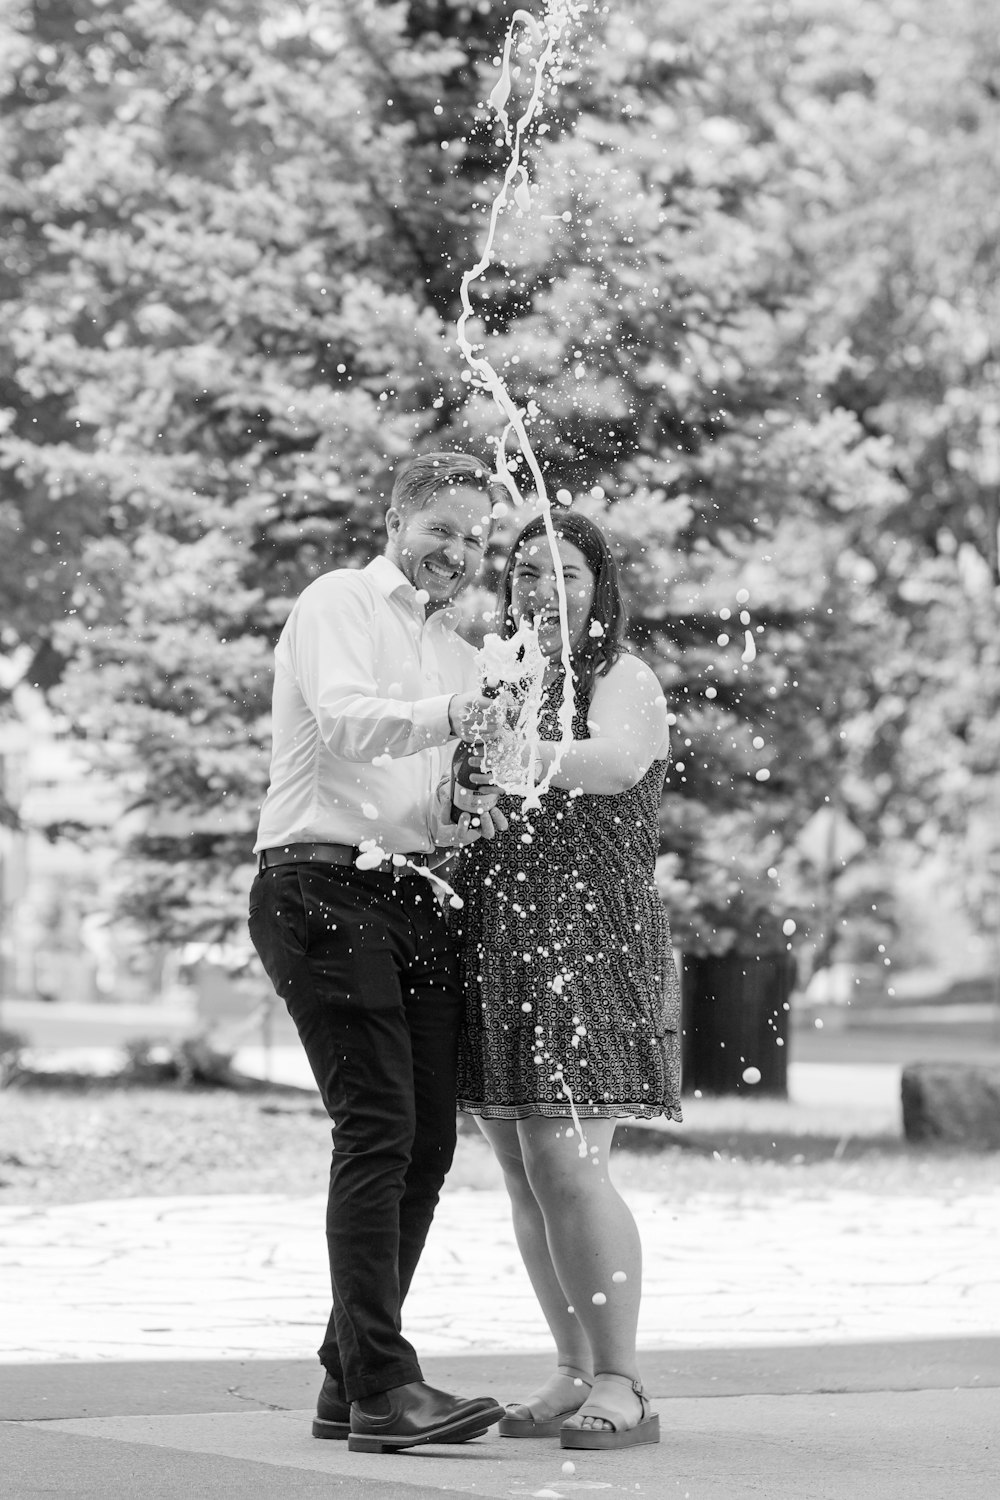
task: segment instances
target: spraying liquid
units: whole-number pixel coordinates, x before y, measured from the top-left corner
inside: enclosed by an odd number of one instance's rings
[[[540,798],[534,777],[534,767],[539,745],[539,724],[543,703],[546,659],[539,646],[537,630],[523,619],[512,637],[503,639],[494,633],[487,634],[479,654],[485,692],[495,697],[501,709],[504,725],[498,737],[483,743],[483,768],[506,793],[522,796],[524,812],[540,805]]]
[[[571,1088],[565,1078],[561,1068],[557,1068],[552,1076],[569,1103],[571,1116],[578,1138],[578,1155],[582,1158],[586,1158],[589,1153],[582,1125]]]
[[[521,413],[497,371],[470,340],[466,327],[473,314],[470,292],[474,283],[484,276],[491,263],[500,216],[511,200],[520,213],[530,212],[531,196],[528,171],[521,158],[525,135],[538,116],[545,79],[559,69],[558,47],[569,25],[583,8],[579,0],[547,0],[541,24],[527,11],[519,8],[511,18],[503,49],[500,76],[488,99],[498,119],[510,154],[504,178],[492,204],[486,241],[480,260],[464,274],[461,285],[462,312],[457,322],[456,338],[470,372],[470,388],[489,392],[506,422],[495,444],[495,474],[516,507],[525,504],[508,460],[507,445],[513,435],[531,475],[540,502],[555,575],[560,627],[563,685],[558,714],[559,737],[553,762],[536,786],[532,766],[542,702],[544,662],[537,644],[537,631],[528,626],[520,643],[492,641],[484,665],[502,691],[504,683],[520,684],[520,714],[513,737],[526,747],[524,781],[517,789],[525,812],[539,804],[573,739],[574,698],[568,611],[565,583],[547,488]],[[512,125],[508,109],[513,87],[512,59],[517,31],[523,28],[538,51],[532,66],[534,82],[524,111]],[[572,1091],[558,1065],[552,1076],[569,1104],[581,1158],[588,1156],[588,1148]],[[502,769],[514,773],[518,756],[517,744],[510,748],[512,761]],[[504,754],[501,746],[493,754]]]
[[[530,210],[531,199],[527,168],[520,159],[526,132],[536,120],[547,75],[559,66],[558,46],[568,27],[583,7],[578,0],[548,0],[541,25],[526,9],[515,11],[506,34],[499,78],[488,99],[502,127],[510,155],[504,179],[492,205],[485,246],[479,262],[463,275],[461,286],[462,311],[456,326],[457,341],[472,375],[471,386],[489,392],[505,418],[505,427],[495,442],[495,474],[518,507],[525,504],[507,459],[507,441],[513,433],[534,481],[536,492],[542,504],[546,533],[554,564],[562,641],[563,691],[558,714],[560,737],[553,762],[535,789],[525,793],[525,807],[536,804],[549,785],[572,741],[573,701],[568,612],[564,580],[546,485],[519,410],[501,378],[484,354],[478,354],[467,333],[467,324],[473,313],[469,289],[490,267],[500,215],[510,200],[523,212]],[[512,125],[507,108],[513,88],[511,69],[515,35],[522,26],[540,50],[532,65],[533,87],[525,109]]]
[[[361,870],[369,870],[377,868],[383,861],[390,859],[397,869],[406,868],[428,880],[431,884],[447,897],[452,908],[459,909],[464,906],[464,901],[445,880],[426,866],[417,864],[401,853],[387,854],[374,840],[361,840],[359,847],[359,852],[354,865]]]

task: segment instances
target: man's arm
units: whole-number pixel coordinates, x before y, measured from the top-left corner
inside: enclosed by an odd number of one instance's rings
[[[378,622],[372,600],[360,579],[345,571],[316,581],[299,599],[290,618],[286,640],[290,665],[305,701],[316,720],[321,736],[331,752],[348,761],[369,762],[379,755],[408,756],[431,747],[441,746],[457,736],[490,705],[475,692],[433,694],[408,701],[380,695],[376,668]]]
[[[453,736],[448,716],[450,694],[435,694],[409,701],[380,695],[376,668],[378,623],[372,601],[363,583],[346,571],[318,581],[301,595],[289,620],[287,643],[290,664],[303,698],[316,720],[322,740],[335,755],[350,761],[369,762],[379,755],[404,756],[446,743]]]

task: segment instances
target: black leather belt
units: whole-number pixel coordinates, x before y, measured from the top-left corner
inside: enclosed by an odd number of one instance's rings
[[[302,863],[333,864],[356,868],[356,860],[361,852],[357,847],[340,844],[316,843],[294,843],[288,845],[261,850],[258,855],[258,870],[260,874],[268,869],[283,865]],[[406,865],[396,865],[391,856],[368,868],[365,873],[386,873],[405,870]],[[406,861],[413,865],[426,866],[430,858],[429,854],[417,852],[405,854]]]

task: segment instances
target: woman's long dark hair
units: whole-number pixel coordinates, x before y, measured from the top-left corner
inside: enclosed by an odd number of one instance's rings
[[[568,510],[553,512],[552,521],[556,536],[579,548],[595,578],[594,599],[581,636],[572,649],[571,658],[577,700],[583,704],[589,704],[595,677],[605,674],[627,648],[624,641],[627,617],[622,595],[617,564],[606,538],[596,524],[583,515]],[[515,626],[511,613],[512,575],[518,555],[524,544],[538,537],[547,538],[544,516],[539,515],[526,524],[514,541],[499,581],[495,628],[504,640],[514,634]],[[589,628],[594,620],[600,623],[603,632],[592,637]]]

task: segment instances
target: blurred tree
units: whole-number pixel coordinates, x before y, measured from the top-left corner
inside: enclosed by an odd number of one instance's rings
[[[959,0],[944,15],[908,0],[857,0],[834,19],[824,7],[810,6],[784,89],[807,100],[812,151],[828,164],[819,198],[810,182],[798,185],[793,226],[796,244],[813,277],[803,325],[830,353],[815,366],[816,389],[884,447],[897,482],[876,522],[862,508],[852,519],[841,564],[879,598],[892,622],[893,646],[876,679],[881,689],[850,733],[873,748],[860,762],[855,752],[850,791],[863,825],[875,823],[906,859],[949,843],[956,876],[967,865],[971,896],[981,884],[986,847],[1000,848],[1000,599],[1000,32],[989,0]]]
[[[361,561],[377,544],[387,474],[433,424],[448,353],[439,305],[469,221],[469,185],[447,166],[445,98],[478,91],[466,53],[440,31],[432,11],[453,12],[454,31],[475,7],[426,7],[422,26],[400,4],[136,3],[9,7],[5,22],[6,199],[13,203],[0,363],[9,418],[0,459],[7,473],[3,565],[20,584],[6,595],[6,647],[57,645],[74,660],[60,696],[78,730],[99,744],[131,747],[138,791],[125,905],[161,934],[217,934],[234,920],[266,772],[271,647],[292,599],[311,577],[331,566]]]
[[[656,660],[676,710],[675,756],[663,809],[664,877],[679,939],[697,949],[784,949],[782,923],[793,911],[801,925],[818,899],[818,881],[792,861],[790,889],[781,895],[776,875],[803,824],[823,801],[846,797],[848,742],[858,762],[881,751],[844,728],[879,701],[892,668],[893,620],[850,566],[849,539],[859,520],[874,528],[898,492],[888,447],[816,388],[816,369],[831,357],[809,326],[812,287],[794,231],[800,177],[828,172],[782,94],[788,37],[766,7],[723,6],[706,19],[694,7],[635,4],[618,8],[564,83],[555,102],[556,138],[536,144],[532,212],[508,214],[491,270],[477,288],[478,338],[525,411],[551,490],[563,485],[610,528],[624,557],[637,639]],[[492,404],[472,402],[472,421],[484,435],[497,426]],[[878,841],[882,811],[865,819],[865,833]]]
[[[928,690],[957,737],[966,713],[981,758],[988,718],[968,702],[983,659],[965,637],[964,580],[989,554],[989,356],[971,357],[966,282],[990,298],[989,221],[979,234],[979,261],[962,233],[922,233],[943,168],[970,224],[979,201],[992,213],[988,88],[965,83],[985,62],[985,5],[963,0],[944,23],[914,20],[913,0],[812,1],[782,9],[763,3],[629,0],[589,17],[529,142],[532,211],[505,213],[493,265],[475,288],[473,329],[524,411],[548,482],[606,521],[622,552],[639,645],[658,664],[676,715],[675,756],[663,812],[664,876],[685,942],[706,949],[784,947],[783,917],[809,922],[817,875],[794,853],[796,834],[826,797],[844,807],[869,840],[918,837],[941,797],[942,755],[926,758]],[[511,5],[262,0],[74,0],[59,6],[24,1],[0,16],[2,265],[0,647],[32,653],[31,676],[49,685],[71,657],[60,698],[78,729],[114,757],[127,746],[135,802],[124,904],[162,936],[218,935],[243,922],[245,867],[266,774],[271,646],[294,596],[316,573],[371,555],[393,464],[417,445],[490,448],[499,413],[464,380],[453,335],[461,274],[475,262],[506,152],[485,104]],[[964,322],[933,321],[944,263]],[[918,302],[938,341],[901,335]],[[970,432],[985,433],[971,471],[957,459]],[[945,636],[956,639],[963,670],[949,675]]]

